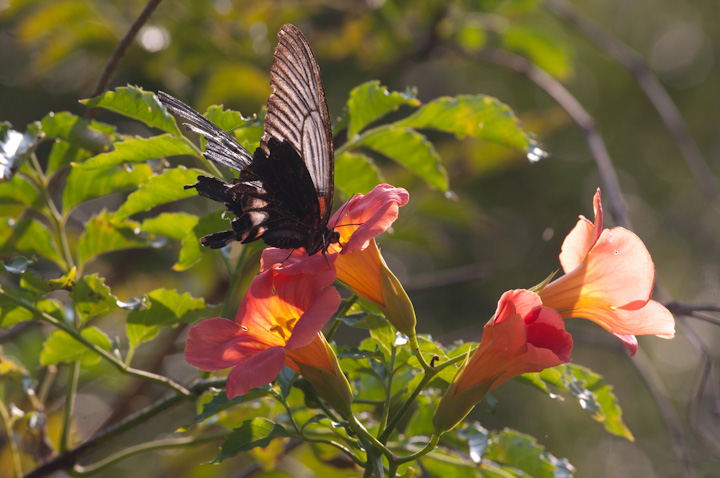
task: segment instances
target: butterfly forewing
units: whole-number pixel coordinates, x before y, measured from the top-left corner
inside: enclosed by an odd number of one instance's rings
[[[306,39],[298,29],[291,25],[284,25],[278,35],[279,39],[271,72],[271,84],[273,91],[269,99],[264,126],[265,131],[260,146],[268,153],[268,138],[272,137],[280,141],[287,141],[300,155],[311,177],[320,205],[323,224],[327,223],[332,208],[334,175],[332,136],[329,115],[319,69],[313,53]]]

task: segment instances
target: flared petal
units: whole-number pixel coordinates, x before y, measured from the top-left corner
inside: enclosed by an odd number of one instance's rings
[[[587,254],[599,239],[602,232],[603,220],[603,215],[600,189],[598,188],[593,199],[594,216],[594,221],[590,221],[581,215],[575,227],[566,238],[563,243],[560,256],[560,261],[565,274],[581,265]]]
[[[285,353],[283,348],[278,346],[269,348],[249,357],[238,364],[232,369],[228,377],[226,388],[226,394],[229,399],[248,393],[251,389],[257,387],[271,383],[279,374],[285,361]]]
[[[202,370],[209,371],[219,370],[231,367],[253,355],[278,344],[278,340],[264,341],[260,338],[251,336],[240,324],[223,318],[212,318],[203,321],[192,327],[188,332],[185,354],[186,361],[191,365]]]

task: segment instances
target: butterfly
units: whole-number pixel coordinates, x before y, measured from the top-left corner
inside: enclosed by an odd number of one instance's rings
[[[328,246],[339,241],[339,234],[328,227],[334,195],[334,162],[331,125],[319,68],[309,44],[303,34],[293,25],[285,24],[279,32],[271,73],[271,86],[273,91],[268,100],[263,133],[259,146],[252,155],[229,134],[182,102],[163,92],[158,92],[159,99],[167,109],[190,122],[184,124],[188,130],[204,135],[207,143],[204,155],[207,159],[236,171],[240,174],[231,185],[215,177],[198,176],[196,184],[184,187],[196,189],[199,195],[223,203],[235,217],[231,221],[231,229],[207,235],[200,240],[203,245],[212,248],[220,248],[234,241],[248,243],[261,239],[269,246],[287,249],[304,248],[308,255],[327,251]]]

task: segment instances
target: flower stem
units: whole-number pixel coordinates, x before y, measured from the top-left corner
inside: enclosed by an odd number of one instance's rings
[[[19,478],[23,476],[21,461],[19,451],[13,434],[11,417],[3,401],[0,401],[0,417],[2,419],[7,439],[10,449],[12,457],[15,478]]]
[[[64,453],[68,448],[69,437],[71,430],[72,418],[74,406],[74,402],[78,384],[80,369],[80,361],[76,361],[70,364],[69,369],[68,384],[65,399],[62,428],[59,445],[59,452]]]
[[[386,443],[392,433],[415,399],[436,374],[436,372],[432,370],[425,373],[422,380],[416,387],[411,394],[391,420],[379,436],[379,440],[384,443]]]
[[[332,324],[328,332],[325,336],[327,341],[330,341],[340,324],[341,323],[337,319],[345,315],[355,303],[359,297],[354,294],[348,298],[343,305],[342,308],[337,311],[335,315],[331,320]]]
[[[388,418],[389,414],[390,405],[392,394],[392,385],[394,374],[394,368],[396,356],[396,346],[392,345],[390,363],[388,369],[388,376],[386,388],[386,395],[379,427],[380,430],[383,430],[387,423]]]
[[[419,451],[411,455],[399,458],[394,462],[394,465],[400,465],[404,463],[410,462],[422,457],[436,448],[439,442],[440,436],[439,434],[433,434],[425,447]]]
[[[434,367],[430,366],[425,360],[420,350],[418,340],[417,342],[417,337],[414,333],[413,335],[409,336],[408,337],[412,352],[416,357],[420,363],[424,370],[426,374],[431,372],[434,373],[435,371]]]
[[[346,418],[351,429],[365,440],[377,450],[387,457],[389,461],[395,461],[398,457],[382,443],[369,432],[357,419],[354,415],[350,414]]]

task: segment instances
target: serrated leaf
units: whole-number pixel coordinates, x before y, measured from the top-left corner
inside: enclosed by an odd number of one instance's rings
[[[370,158],[364,155],[355,153],[343,152],[335,158],[335,187],[346,197],[350,197],[354,194],[359,193],[366,193],[379,184],[383,182],[380,172]]]
[[[136,234],[137,223],[130,221],[119,221],[106,211],[102,211],[88,221],[83,232],[78,240],[77,246],[79,263],[83,263],[100,254],[124,249],[149,247],[148,243],[142,238]]]
[[[161,235],[180,240],[187,236],[199,221],[198,217],[187,213],[175,212],[177,213],[161,213],[160,215],[144,220],[141,226],[141,230],[148,233]]]
[[[103,169],[83,169],[74,167],[68,175],[63,193],[63,200],[64,212],[66,216],[72,208],[85,201],[114,193],[129,191],[148,181],[153,175],[151,167],[146,164],[138,164],[128,169],[119,165]]]
[[[402,105],[418,106],[420,102],[414,97],[414,92],[410,91],[402,93],[397,91],[391,92],[378,81],[374,80],[358,86],[351,91],[347,104],[349,120],[348,129],[348,137],[351,141],[364,127],[390,112],[395,111]]]
[[[8,122],[2,122],[0,125],[0,182],[7,181],[13,177],[15,173],[34,150],[42,138],[42,133],[39,122],[30,123],[25,133],[20,132],[12,129],[12,125]]]
[[[517,379],[528,383],[552,395],[548,387],[574,396],[582,408],[590,412],[593,418],[602,424],[608,432],[623,437],[634,442],[634,437],[622,420],[622,411],[610,385],[605,382],[602,376],[584,367],[571,363],[553,367],[536,374],[524,374]]]
[[[19,289],[7,288],[3,291],[15,299],[13,300],[0,294],[0,327],[9,327],[19,322],[32,320],[38,317],[28,308],[34,308],[47,313],[58,319],[63,320],[63,313],[61,304],[53,300],[41,297],[35,292]]]
[[[41,223],[30,218],[17,221],[11,217],[0,218],[0,251],[19,252],[33,254],[47,258],[53,261],[65,270],[66,265],[60,254],[59,249],[50,231]]]
[[[126,201],[114,214],[114,220],[123,220],[134,214],[146,211],[156,206],[195,195],[196,191],[192,189],[185,190],[184,185],[194,184],[198,175],[207,174],[200,170],[190,169],[181,166],[177,168],[165,169],[162,173],[151,178],[140,186],[138,190],[129,195]]]
[[[532,135],[522,129],[520,122],[509,107],[495,98],[484,95],[460,95],[456,97],[441,97],[425,105],[408,117],[396,123],[399,126],[434,129],[455,134],[457,138],[473,137],[511,147],[525,154],[533,150],[536,144]]]
[[[182,238],[180,251],[178,261],[172,268],[177,271],[187,270],[199,261],[203,254],[210,252],[212,249],[202,246],[199,241],[203,236],[229,228],[228,220],[222,217],[222,211],[217,211],[208,215],[201,217],[196,225]]]
[[[155,94],[134,86],[119,87],[112,91],[108,91],[94,98],[80,101],[89,108],[100,107],[140,121],[151,127],[158,128],[175,136],[182,136],[174,118],[163,107]]]
[[[264,131],[263,123],[261,119],[253,119],[252,121],[239,128],[235,129],[232,133],[237,141],[246,148],[249,152],[253,153],[260,143],[260,140]]]
[[[26,206],[35,207],[38,201],[39,195],[39,191],[35,185],[20,175],[16,175],[7,181],[0,182],[0,204],[20,204]]]
[[[113,309],[117,306],[117,298],[112,295],[109,287],[104,283],[104,279],[98,276],[98,274],[93,274],[89,276],[84,276],[76,281],[70,295],[74,305],[75,309],[79,315],[83,324],[89,319]]]
[[[204,116],[220,128],[227,132],[231,132],[249,124],[254,120],[251,118],[246,118],[239,112],[232,110],[225,110],[221,105],[212,105],[207,110]]]
[[[222,445],[219,453],[211,463],[217,463],[221,462],[225,459],[233,457],[241,452],[248,451],[254,448],[267,446],[270,442],[276,438],[287,437],[291,436],[283,426],[264,418],[254,418],[254,419],[243,422],[242,426],[233,430],[227,437],[225,443]]]
[[[446,191],[448,187],[447,173],[441,163],[441,159],[434,147],[424,136],[411,128],[403,127],[380,127],[363,136],[356,144],[368,147],[384,155],[401,164],[424,180],[430,185],[442,191]]]
[[[49,173],[65,167],[73,163],[79,163],[92,156],[92,153],[61,139],[56,139],[49,154],[47,172]]]
[[[185,139],[167,134],[147,138],[133,137],[114,143],[114,150],[91,158],[74,166],[78,169],[106,168],[126,163],[136,163],[158,158],[180,155],[196,155],[197,151],[191,147]]]
[[[58,138],[94,154],[97,154],[111,150],[114,130],[110,126],[95,122],[90,122],[68,112],[51,112],[44,117],[41,121],[41,127],[47,138]]]
[[[23,273],[21,278],[20,285],[23,289],[31,290],[40,294],[45,294],[52,291],[59,290],[71,290],[75,280],[77,270],[74,266],[67,274],[55,279],[44,279],[28,270]]]
[[[218,312],[218,308],[208,308],[203,298],[197,299],[191,297],[188,293],[180,294],[175,290],[157,289],[147,294],[146,299],[148,307],[144,309],[131,312],[127,318],[127,335],[132,347],[155,338],[162,328],[174,326],[180,323],[189,323],[201,318],[206,318]]]
[[[91,350],[64,331],[58,330],[49,335],[48,338],[43,345],[43,349],[40,356],[40,363],[44,366],[60,363],[71,362],[79,360],[83,366],[87,366],[95,364],[99,362],[100,356]],[[79,332],[85,339],[102,348],[110,351],[112,347],[111,341],[104,332],[94,327],[88,327]]]
[[[565,460],[561,460],[546,452],[543,446],[538,445],[536,440],[532,437],[513,430],[506,429],[501,432],[493,433],[482,458],[509,465],[523,471],[529,476],[539,478],[557,478],[561,476],[572,477],[572,466]]]

